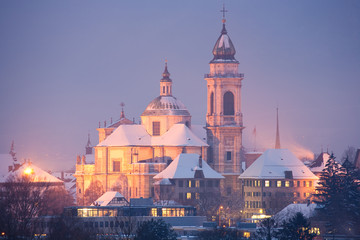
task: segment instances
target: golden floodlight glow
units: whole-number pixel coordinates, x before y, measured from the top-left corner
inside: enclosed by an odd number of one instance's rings
[[[24,170],[24,174],[29,175],[33,173],[33,169],[30,167],[28,167]]]

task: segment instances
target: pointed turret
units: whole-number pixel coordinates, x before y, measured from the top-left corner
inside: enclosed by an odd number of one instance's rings
[[[14,162],[15,164],[17,162],[16,153],[14,146],[14,141],[12,141],[11,148],[9,154],[11,155]]]
[[[276,134],[275,149],[279,149],[281,148],[280,141],[279,126],[278,111],[278,107],[277,109],[277,121]]]
[[[88,139],[85,149],[85,154],[92,154],[92,149],[93,149],[90,139],[90,134],[88,134]]]
[[[170,78],[170,74],[167,67],[167,59],[165,62],[165,67],[164,71],[162,75],[162,79],[160,81],[160,96],[172,96],[172,80]]]

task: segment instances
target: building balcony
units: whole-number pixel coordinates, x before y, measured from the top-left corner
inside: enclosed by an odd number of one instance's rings
[[[204,78],[243,78],[244,76],[244,74],[242,73],[238,73],[234,74],[230,73],[224,74],[217,73],[215,74],[206,74],[205,73]]]

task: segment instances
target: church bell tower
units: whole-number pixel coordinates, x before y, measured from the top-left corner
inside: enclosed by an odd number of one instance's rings
[[[227,33],[225,25],[225,9],[223,9],[222,30],[220,36],[216,42],[213,51],[214,58],[210,62],[210,73],[204,75],[207,82],[207,106],[206,125],[207,137],[209,146],[208,151],[208,163],[217,171],[226,177],[222,190],[225,195],[229,195],[240,189],[238,178],[241,172],[241,164],[242,136],[243,122],[241,110],[241,83],[245,75],[238,72],[239,63],[234,57],[236,52],[233,44]]]

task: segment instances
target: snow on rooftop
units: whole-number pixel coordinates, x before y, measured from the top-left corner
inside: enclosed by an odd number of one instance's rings
[[[172,161],[168,167],[154,177],[154,179],[160,179],[164,178],[173,179],[185,179],[194,178],[196,170],[202,170],[203,174],[204,174],[204,178],[219,179],[225,178],[223,176],[211,168],[206,162],[207,161],[202,160],[202,167],[199,167],[199,154],[181,153]]]
[[[292,171],[293,179],[318,179],[304,164],[304,163],[297,158],[292,152],[287,149],[267,149],[261,156],[255,160],[256,161],[242,173],[239,178],[272,179],[285,179],[285,171]]]
[[[316,173],[318,172],[322,172],[322,171],[325,167],[329,159],[330,155],[328,153],[324,152],[320,154],[317,159],[312,162],[309,166],[309,167],[311,170],[311,171]]]
[[[172,185],[172,184],[168,178],[163,178],[165,179],[162,179],[158,181],[154,182],[154,185]]]
[[[184,124],[174,124],[168,131],[161,136],[150,136],[142,125],[121,125],[109,136],[103,141],[96,146],[208,146],[206,142],[201,139]]]
[[[93,202],[97,205],[101,206],[116,205],[123,205],[127,204],[127,202],[124,197],[123,195],[118,192],[114,191],[110,191],[106,192],[95,201]],[[116,198],[113,203],[110,202],[115,198]],[[119,201],[120,199],[124,201]],[[94,205],[93,203],[92,205]]]
[[[20,178],[24,176],[30,176],[32,180],[32,182],[39,182],[58,183],[62,183],[63,181],[43,170],[32,163],[28,162],[24,162],[18,169],[14,171],[9,172],[3,179],[2,181],[5,181],[10,178],[14,177],[16,178]]]
[[[152,139],[152,145],[178,146],[196,146],[200,147],[203,146],[208,146],[206,142],[205,142],[197,136],[184,124],[174,124],[168,131],[161,136],[153,136]]]
[[[291,204],[282,209],[281,211],[274,215],[274,220],[279,223],[284,222],[282,221],[287,221],[296,215],[297,212],[301,212],[304,216],[304,217],[309,218],[314,216],[315,214],[315,212],[316,204]]]

